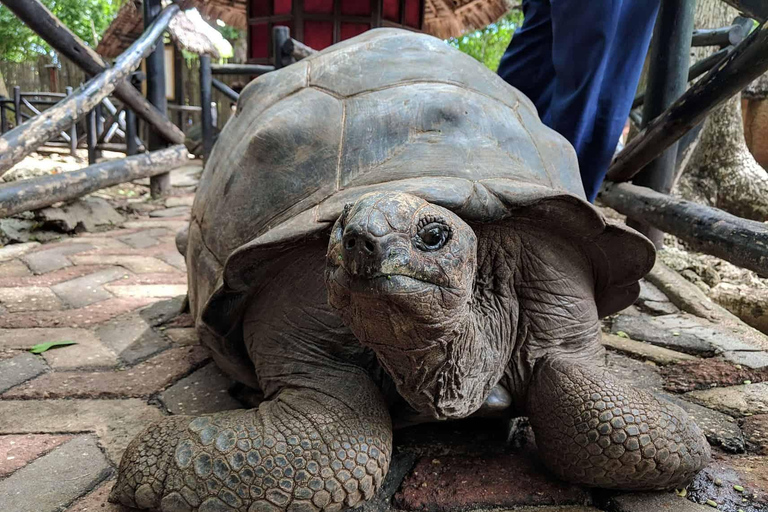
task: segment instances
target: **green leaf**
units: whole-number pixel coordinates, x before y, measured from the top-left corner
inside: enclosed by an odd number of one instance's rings
[[[630,338],[628,334],[626,332],[622,331],[618,331],[614,334],[619,337],[628,339]]]
[[[71,341],[55,341],[49,342],[42,343],[35,345],[28,350],[34,354],[39,354],[47,351],[53,348],[72,345],[77,344],[77,342]]]

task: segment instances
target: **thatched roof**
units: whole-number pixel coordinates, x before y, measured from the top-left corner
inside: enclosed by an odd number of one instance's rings
[[[425,0],[424,31],[442,39],[458,36],[466,32],[480,28],[496,21],[510,10],[513,5],[520,4],[515,0]],[[134,0],[125,4],[105,33],[96,50],[108,59],[116,57],[141,34],[143,27],[141,12],[141,0]],[[179,0],[179,4],[182,9],[196,8],[203,18],[210,20],[220,19],[226,24],[242,30],[246,30],[246,0]],[[194,32],[193,27],[179,15],[172,22],[170,29],[173,38],[184,48],[196,53],[207,53],[214,55],[210,50],[216,51],[213,45],[204,34]]]
[[[142,34],[143,28],[142,6],[140,0],[134,0],[123,5],[116,17],[104,33],[96,49],[98,53],[107,58],[114,58],[118,56]],[[174,41],[182,48],[193,53],[210,55],[214,58],[219,58],[219,52],[214,43],[195,23],[185,12],[181,11],[170,22],[168,31]]]
[[[520,2],[509,0],[425,0],[424,31],[442,39],[458,36],[469,31],[484,27],[496,21],[504,15],[515,5]]]

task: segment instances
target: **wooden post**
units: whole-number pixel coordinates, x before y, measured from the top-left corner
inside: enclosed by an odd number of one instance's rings
[[[86,117],[86,126],[88,158],[89,166],[97,163],[98,154],[97,151],[98,134],[95,109],[90,111],[89,111]]]
[[[178,11],[177,4],[171,4],[163,12],[150,29],[144,32],[117,60],[114,67],[106,70],[82,86],[71,96],[66,98],[22,126],[17,127],[0,137],[0,176],[40,145],[46,142],[60,132],[68,128],[71,123],[83,117],[113,91],[116,85],[128,77],[141,60],[152,48],[157,40],[163,33],[171,19]]]
[[[69,130],[70,142],[70,152],[72,156],[76,156],[77,146],[77,122],[78,121],[74,120],[71,125]],[[66,92],[67,98],[73,94],[73,88],[70,86],[66,86]]]
[[[211,82],[212,86],[218,90],[233,102],[237,103],[240,95],[226,84],[216,79],[212,79]]]
[[[49,206],[57,202],[74,199],[100,189],[141,178],[155,175],[187,164],[189,159],[185,146],[178,145],[158,151],[99,163],[80,170],[17,181],[0,186],[0,218],[24,211],[33,210]]]
[[[23,117],[21,113],[21,97],[20,86],[14,86],[13,89],[14,113],[15,117],[15,126],[20,126],[23,122]]]
[[[740,91],[748,84],[768,70],[768,25],[764,24],[757,28],[720,63],[689,89],[662,114],[648,124],[636,137],[632,139],[616,158],[610,168],[607,177],[611,181],[617,182],[630,180],[647,164],[705,118],[709,112]]]
[[[659,115],[686,91],[695,5],[695,0],[662,0],[654,32],[649,59],[650,64],[646,97],[643,112],[643,122],[648,123]],[[677,159],[677,146],[675,142],[635,177],[634,183],[664,193],[669,193],[673,184]],[[630,219],[629,225],[647,236],[660,249],[663,245],[663,233],[643,223],[642,219]]]
[[[213,123],[211,109],[211,100],[212,96],[211,92],[212,80],[210,55],[204,54],[200,56],[200,74],[201,108],[203,156],[204,162],[207,162],[213,146]]]
[[[22,21],[62,55],[66,57],[90,75],[96,76],[109,67],[108,63],[92,48],[87,45],[54,16],[39,0],[0,0]],[[138,116],[157,129],[167,141],[176,144],[184,144],[184,134],[136,90],[126,81],[115,85],[114,95],[136,112]],[[179,11],[178,6],[170,5],[166,8],[172,16]]]
[[[763,223],[740,218],[718,209],[683,200],[642,187],[624,183],[620,184],[607,183],[600,195],[601,201],[608,206],[633,218],[642,218],[650,224],[683,240],[695,250],[714,255],[737,265],[754,271],[763,277],[768,277],[768,227]]]
[[[165,62],[163,38],[161,38],[153,52],[146,57],[147,85],[147,98],[151,104],[155,106],[163,116],[167,117],[167,106],[165,78]],[[170,190],[170,174],[160,174],[150,178],[150,189],[151,197],[156,198],[167,194]],[[160,0],[143,0],[144,13],[144,25],[146,30],[160,13],[162,9]],[[152,151],[167,147],[162,137],[153,127],[149,127],[147,142],[147,150]]]
[[[223,74],[232,75],[230,74],[244,75],[259,76],[266,73],[274,71],[276,67],[269,65],[243,64],[211,64],[211,70],[212,74]]]
[[[290,31],[288,27],[282,26],[275,26],[273,29],[273,46],[273,60],[275,69],[279,69],[293,63],[293,56],[289,54],[286,54],[286,45],[290,40]]]
[[[8,130],[8,122],[6,110],[6,105],[4,101],[6,98],[0,95],[0,135],[4,133]]]
[[[184,58],[181,50],[176,43],[174,46],[174,89],[175,103],[181,107],[185,104],[184,94],[183,79]],[[183,132],[183,112],[180,108],[177,113],[176,124]]]
[[[126,149],[127,155],[134,155],[138,153],[138,147],[136,139],[137,137],[137,121],[135,111],[128,109],[126,111],[126,132],[125,130]]]

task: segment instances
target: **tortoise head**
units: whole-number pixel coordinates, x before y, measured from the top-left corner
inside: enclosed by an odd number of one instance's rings
[[[373,349],[379,360],[394,380],[400,393],[416,409],[441,418],[462,416],[473,412],[486,396],[466,400],[454,380],[464,369],[458,368],[454,352],[457,347],[456,338],[465,335],[461,331],[467,323],[459,321],[470,314],[476,268],[477,239],[472,228],[451,211],[409,194],[384,192],[365,195],[354,204],[347,206],[333,228],[327,254],[326,281],[330,303],[361,343]],[[478,369],[465,369],[472,374]]]

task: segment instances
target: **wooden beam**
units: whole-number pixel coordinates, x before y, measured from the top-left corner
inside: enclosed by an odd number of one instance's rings
[[[239,98],[239,94],[228,86],[227,84],[216,79],[211,79],[212,86],[218,90],[227,97],[227,98],[236,103]]]
[[[97,190],[123,183],[164,173],[187,164],[189,160],[188,152],[182,144],[162,150],[100,163],[79,170],[12,182],[0,186],[0,219],[21,212],[43,208],[60,201],[68,201],[85,195]]]
[[[89,75],[96,76],[110,66],[103,58],[59,21],[39,0],[0,0],[4,4],[22,21],[53,47],[58,52],[68,58]],[[141,118],[155,128],[162,137],[170,143],[179,144],[185,141],[184,133],[164,116],[161,112],[152,105],[126,80],[115,86],[114,94]]]
[[[115,89],[115,86],[129,76],[142,60],[154,47],[158,39],[161,38],[170,21],[179,11],[178,5],[172,4],[165,9],[148,30],[117,59],[114,67],[107,69],[82,86],[72,95],[64,99],[58,104],[26,123],[13,129],[0,137],[0,176],[39,146],[80,118],[96,106]]]
[[[727,3],[746,15],[759,21],[760,22],[765,22],[768,18],[768,3],[763,0],[723,0]]]
[[[763,277],[768,277],[768,225],[734,216],[721,210],[687,201],[656,192],[647,188],[624,183],[618,184],[607,183],[599,197],[604,204],[629,217],[638,218],[659,229],[683,240],[695,250],[716,256],[737,265],[754,271]]]
[[[226,74],[245,75],[258,76],[275,70],[274,66],[268,65],[244,64],[211,64],[211,70],[212,74]]]
[[[689,130],[701,122],[709,112],[743,89],[747,85],[768,70],[768,25],[764,24],[756,29],[721,62],[690,88],[662,114],[652,121],[634,138],[627,145],[615,159],[608,172],[607,179],[618,182],[631,180],[641,169],[675,142]]]

